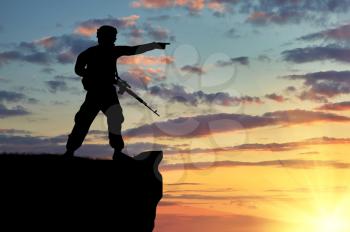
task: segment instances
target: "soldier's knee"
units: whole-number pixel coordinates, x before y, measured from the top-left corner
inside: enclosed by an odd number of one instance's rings
[[[122,109],[120,105],[112,105],[105,113],[106,117],[107,115],[107,120],[109,124],[112,123],[120,124],[124,122],[124,118]]]
[[[88,121],[86,116],[80,111],[81,112],[78,112],[75,116],[75,123],[84,123],[84,124],[88,122],[86,121]]]
[[[75,116],[74,120],[76,124],[77,123],[81,121],[81,114],[79,111]]]
[[[79,111],[75,116],[74,121],[75,119],[75,123],[82,124],[88,124],[92,123],[93,119],[93,117],[87,112]]]

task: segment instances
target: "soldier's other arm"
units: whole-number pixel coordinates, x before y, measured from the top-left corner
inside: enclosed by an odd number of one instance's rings
[[[84,52],[80,54],[77,59],[75,67],[75,72],[78,76],[82,77],[86,77],[87,75],[87,67],[86,69],[87,64],[86,57],[86,53]]]
[[[157,49],[162,49],[162,50],[166,49],[166,46],[171,44],[169,43],[164,43],[154,42],[152,43],[135,46],[118,46],[116,47],[120,56],[129,56],[143,54],[143,53]]]

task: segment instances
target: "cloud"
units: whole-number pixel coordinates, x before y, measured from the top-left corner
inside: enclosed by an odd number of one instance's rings
[[[300,48],[284,51],[282,53],[283,59],[288,62],[296,63],[300,64],[310,62],[330,60],[345,63],[350,63],[350,48],[344,47],[337,45],[326,45],[328,46],[321,47],[317,46],[313,47]]]
[[[69,76],[61,75],[57,75],[53,78],[56,80],[60,81],[64,80],[65,81],[81,81],[81,77],[75,76]]]
[[[185,72],[192,73],[190,74],[202,75],[206,73],[204,69],[200,67],[196,66],[188,65],[185,66],[180,69]]]
[[[164,150],[172,151],[174,148],[170,145],[161,144],[153,143],[148,143],[142,142],[140,143],[134,143],[126,145],[124,152],[128,154],[140,154],[141,152],[155,150],[159,150],[166,151]]]
[[[30,63],[35,64],[44,65],[46,66],[53,63],[57,63],[64,64],[73,63],[78,55],[80,53],[86,49],[96,44],[95,42],[87,39],[83,37],[76,35],[64,35],[60,36],[47,37],[31,42],[23,42],[15,46],[13,50],[0,53],[0,66],[13,62],[17,61]]]
[[[166,184],[164,185],[169,186],[181,186],[179,187],[188,186],[199,186],[203,185],[200,183],[196,183],[192,182],[194,183],[186,182],[182,182],[180,183]]]
[[[257,11],[252,13],[251,13],[247,20],[247,22],[251,23],[255,25],[281,24],[279,25],[281,25],[289,23],[300,23],[304,17],[304,14],[301,12],[291,11],[277,12]]]
[[[297,88],[293,86],[288,86],[290,87],[287,87],[285,91],[289,93],[296,92],[297,90]]]
[[[267,231],[261,228],[273,228],[290,228],[291,224],[270,219],[261,218],[253,216],[233,215],[223,213],[219,213],[214,210],[207,210],[208,206],[205,211],[202,207],[193,207],[194,203],[191,203],[191,207],[186,207],[176,208],[172,214],[160,214],[157,218],[157,231],[177,232],[180,231],[207,232],[214,231],[212,230],[223,232],[229,232],[233,231],[246,232]],[[239,210],[243,202],[237,199],[233,202],[236,204],[235,209]],[[246,206],[251,206],[252,199],[244,204]],[[178,204],[182,205],[180,199]],[[298,230],[293,227],[294,231]],[[183,212],[180,214],[175,212]]]
[[[57,55],[57,57],[56,57],[58,62],[62,64],[69,64],[74,62],[75,61],[78,54],[75,54],[71,51],[65,51],[67,52],[63,52]]]
[[[216,65],[219,67],[224,67],[231,66],[235,64],[239,64],[241,65],[248,66],[250,62],[248,57],[239,57],[235,58],[232,58],[228,61],[226,61],[222,60],[217,62]]]
[[[217,16],[222,16],[225,12],[226,14],[227,9],[227,6],[225,5],[225,1],[217,0],[212,0],[207,3],[207,8],[215,12],[214,15]]]
[[[136,42],[138,39],[141,40],[145,34],[145,31],[141,29],[137,28],[132,28],[128,34],[130,38],[131,36]],[[137,43],[135,42],[134,42],[135,44]],[[132,39],[131,41],[133,41]],[[139,43],[141,43],[140,41]]]
[[[284,190],[274,189],[266,190],[266,192],[283,193],[311,193],[315,191],[314,189],[310,188],[294,188],[296,189],[292,189]],[[344,193],[348,191],[348,187],[346,186],[337,186],[333,187],[317,187],[317,192],[328,193],[335,193],[344,192]]]
[[[50,63],[50,59],[48,55],[48,54],[41,52],[36,52],[29,54],[25,54],[19,51],[18,51],[12,50],[14,51],[1,52],[0,55],[0,66],[7,64],[13,61],[20,61],[37,64],[46,65],[49,63]]]
[[[291,75],[283,77],[284,79],[295,80],[300,80],[304,81],[303,85],[305,90],[298,97],[302,100],[309,100],[321,102],[327,102],[329,98],[337,97],[337,96],[350,93],[350,71],[329,71],[323,72],[310,73],[302,75]]]
[[[147,89],[150,83],[154,80],[161,80],[166,79],[164,75],[163,70],[150,68],[146,69],[136,68],[132,68],[125,72],[120,75],[121,78],[126,81],[133,87],[141,89]]]
[[[65,136],[59,136],[51,138],[42,137],[29,135],[8,135],[10,134],[5,135],[1,134],[3,135],[0,135],[0,144],[3,146],[7,146],[11,145],[16,146],[27,146],[31,146],[50,145],[54,145],[61,144],[65,143],[66,139]]]
[[[178,202],[174,202],[166,201],[162,200],[164,201],[159,202],[158,206],[162,207],[177,206],[180,204]]]
[[[196,194],[167,194],[163,197],[166,199],[172,199],[191,200],[235,200],[239,199],[240,200],[246,200],[250,201],[255,200],[263,200],[267,198],[268,197],[260,196],[238,196],[220,195],[216,195],[210,194],[212,195]]]
[[[46,81],[45,83],[48,88],[49,92],[55,94],[58,92],[66,92],[70,91],[71,94],[75,94],[80,91],[75,87],[70,87],[70,85],[71,83],[68,84],[68,82],[80,82],[81,80],[81,78],[77,76],[72,76],[56,75],[53,80],[49,81]]]
[[[308,0],[285,0],[287,1],[275,0],[243,1],[236,0],[139,0],[132,2],[131,6],[135,8],[154,9],[175,8],[173,7],[185,9],[192,14],[198,14],[204,10],[208,10],[214,13],[215,16],[222,16],[226,14],[240,14],[246,17],[246,21],[254,25],[261,26],[275,24],[279,25],[292,24],[297,24],[303,21],[319,22],[326,21],[333,15],[338,16],[338,14],[346,13],[349,10],[350,0],[337,1],[333,0],[316,1],[312,2]]]
[[[10,91],[6,91],[0,90],[0,104],[3,103],[14,103],[23,102],[31,104],[36,104],[39,102],[38,100],[34,98],[30,98],[25,95],[21,93]]]
[[[136,56],[125,56],[118,59],[118,63],[120,64],[127,65],[135,65],[152,66],[168,64],[170,64],[174,63],[174,57],[170,56],[159,56],[157,57],[153,56],[140,55]]]
[[[197,106],[200,104],[209,104],[224,106],[236,106],[240,104],[261,104],[263,103],[260,98],[256,97],[251,97],[247,96],[239,97],[232,96],[228,93],[220,92],[211,94],[205,93],[202,91],[190,92],[186,91],[185,87],[178,85],[173,85],[169,86],[163,85],[153,86],[149,88],[150,94],[157,96],[163,99],[173,103],[175,102],[184,104],[192,106]]]
[[[300,149],[302,149],[308,146],[327,145],[346,144],[350,144],[350,139],[348,138],[335,138],[323,137],[321,138],[317,138],[309,139],[298,142],[282,143],[260,144],[245,144],[233,147],[232,150],[235,151],[243,151],[241,150],[250,151],[268,151],[277,152],[290,151]]]
[[[225,36],[228,38],[234,39],[239,38],[240,38],[240,35],[238,34],[236,29],[234,28],[233,28],[229,29],[229,30],[225,32]]]
[[[327,145],[331,145],[350,144],[350,138],[337,138],[324,137],[320,138],[313,138],[295,142],[281,143],[273,143],[263,144],[259,143],[249,144],[244,144],[236,146],[231,147],[209,148],[186,149],[166,150],[165,154],[169,155],[178,154],[192,154],[190,155],[199,154],[227,153],[238,152],[244,152],[242,151],[249,152],[282,152],[293,151],[307,148],[312,146]],[[301,155],[314,155],[320,153],[310,152],[306,152]]]
[[[161,8],[166,8],[174,6],[174,4],[177,4],[172,0],[139,0],[141,1],[136,1],[132,2],[132,7],[137,8],[158,9]]]
[[[269,94],[265,95],[265,98],[281,103],[286,102],[284,101],[288,101],[287,100],[284,96],[278,95],[275,93],[271,94]]]
[[[24,94],[15,92],[6,91],[0,90],[0,103],[8,102],[11,103],[18,102],[23,100],[27,98],[26,97]]]
[[[61,154],[65,151],[65,147],[68,137],[67,135],[60,135],[52,137],[39,136],[35,136],[31,133],[32,132],[12,129],[0,129],[0,152],[14,153],[39,154]],[[113,155],[113,150],[108,144],[94,144],[95,138],[108,140],[108,131],[89,131],[89,137],[85,140],[89,144],[84,144],[77,154],[97,158],[109,158]],[[171,150],[175,149],[171,145],[148,143],[131,143],[126,146],[125,152],[128,154],[138,154],[146,150]]]
[[[337,103],[334,103],[326,104],[318,108],[317,109],[317,110],[332,111],[349,111],[350,109],[350,102],[341,102]]]
[[[104,25],[108,25],[113,26],[117,28],[127,28],[134,27],[137,23],[137,22],[140,18],[140,16],[136,15],[130,15],[130,16],[119,18],[113,18],[113,17],[102,19],[92,19],[85,21],[82,22],[76,27],[75,32],[80,35],[88,37],[95,35],[96,35],[97,31],[98,28]]]
[[[205,6],[205,0],[140,0],[132,2],[131,6],[134,8],[158,9],[165,8],[176,7],[180,7],[185,8],[191,12],[193,13],[196,12],[201,11]]]
[[[45,154],[62,154],[65,150],[65,146],[68,136],[66,135],[61,135],[53,137],[35,136],[29,134],[13,133],[15,134],[8,133],[6,134],[0,134],[0,151],[4,153],[8,153]],[[88,156],[96,158],[103,158],[112,157],[113,151],[108,145],[92,144],[86,144],[78,151],[78,155]]]
[[[47,74],[51,74],[55,72],[55,69],[48,67],[44,68],[40,71]]]
[[[168,15],[160,15],[156,16],[148,17],[147,20],[151,21],[162,22],[167,21],[173,18],[175,18],[174,16]]]
[[[45,50],[45,52],[53,56],[58,63],[66,64],[69,63],[73,63],[78,55],[83,51],[92,46],[96,44],[96,42],[85,38],[81,36],[77,35],[64,35],[60,36],[47,37],[34,42],[40,47]]]
[[[329,40],[339,42],[344,42],[348,43],[348,42],[350,38],[350,24],[346,24],[346,25],[339,26],[339,27],[327,30],[322,31],[304,36],[299,38],[299,40],[309,41],[322,40],[320,39],[328,41]]]
[[[57,93],[59,91],[67,91],[69,89],[65,81],[53,80],[51,81],[49,81],[45,82],[48,87],[50,92],[53,93]]]
[[[350,168],[350,163],[341,162],[337,161],[311,160],[272,160],[274,161],[254,162],[249,162],[227,161],[210,162],[203,162],[180,164],[171,164],[163,165],[161,168],[168,171],[171,170],[182,170],[184,169],[189,170],[193,170],[206,169],[209,167],[214,168],[231,167],[229,168],[240,167],[276,167],[281,168],[304,169],[310,169],[322,167],[340,169],[346,169]]]
[[[0,118],[9,118],[11,117],[24,116],[32,114],[24,108],[25,107],[19,106],[12,108],[8,108],[5,106],[1,104],[0,105]]]
[[[38,99],[32,98],[28,98],[27,101],[29,104],[38,104],[40,101]]]
[[[311,21],[316,22],[323,21],[327,20],[330,15],[333,14],[337,16],[337,14],[346,13],[349,9],[349,0],[340,1],[328,0],[321,1],[297,0],[299,1],[289,0],[284,1],[276,0],[262,0],[258,1],[241,1],[240,4],[241,8],[241,12],[247,13],[249,15],[247,21],[255,25],[266,25],[275,24],[282,25],[292,23],[297,24],[303,21]]]
[[[299,110],[290,110],[288,111],[280,111],[267,113],[261,116],[256,116],[241,114],[221,114],[201,115],[190,117],[183,117],[166,121],[146,125],[124,131],[127,137],[145,138],[143,137],[168,137],[195,138],[204,136],[208,136],[212,134],[247,130],[265,127],[278,126],[285,126],[325,122],[330,123],[345,123],[350,121],[350,118],[329,113]]]
[[[171,35],[171,34],[170,30],[167,29],[160,26],[153,26],[150,24],[145,24],[143,28],[143,29],[151,39],[158,41],[174,41],[175,39],[175,37]]]
[[[350,118],[334,114],[318,112],[309,111],[301,110],[292,110],[290,111],[278,111],[264,114],[264,117],[267,117],[273,119],[275,123],[285,125],[300,124],[316,122],[345,122],[349,121]]]
[[[272,61],[270,57],[266,55],[260,55],[257,59],[262,62],[265,62],[270,63]]]
[[[64,51],[69,51],[73,53],[73,54],[77,54],[81,52],[91,46],[95,45],[97,43],[93,41],[76,35],[61,35],[63,36],[59,36],[49,37],[36,41],[37,44],[44,48],[49,52],[60,54],[64,54]]]
[[[0,133],[2,134],[11,135],[28,135],[33,134],[29,131],[24,130],[10,129],[0,129]]]

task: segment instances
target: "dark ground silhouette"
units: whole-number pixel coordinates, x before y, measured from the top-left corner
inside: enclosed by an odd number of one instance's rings
[[[0,204],[1,221],[0,226],[0,231],[41,231],[116,231],[139,232],[152,232],[154,225],[157,205],[162,198],[163,190],[162,180],[158,167],[163,155],[162,152],[150,152],[141,154],[133,159],[126,156],[118,156],[117,162],[97,161],[81,158],[71,158],[72,162],[58,162],[68,159],[62,156],[42,155],[37,156],[23,155],[0,155],[0,177],[1,181]]]

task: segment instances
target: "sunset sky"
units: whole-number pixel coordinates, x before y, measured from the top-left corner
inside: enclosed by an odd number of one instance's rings
[[[79,78],[74,72],[74,64],[78,54],[96,43],[96,29],[105,24],[116,26],[119,31],[117,45],[134,45],[156,41],[172,43],[166,51],[157,50],[143,55],[118,59],[119,75],[130,83],[135,91],[160,112],[160,119],[127,95],[120,97],[126,120],[122,127],[127,146],[125,152],[132,155],[148,150],[163,150],[165,155],[161,168],[165,184],[164,200],[160,204],[156,232],[190,231],[195,232],[311,232],[350,232],[350,171],[350,160],[348,153],[350,146],[350,68],[350,0],[324,0],[320,1],[300,0],[123,0],[34,0],[28,1],[2,0],[0,10],[0,152],[31,153],[64,153],[68,133],[72,130],[74,116],[84,99],[84,91]],[[83,147],[78,151],[78,155],[110,160],[113,151],[108,146],[106,118],[101,114],[96,119]]]

